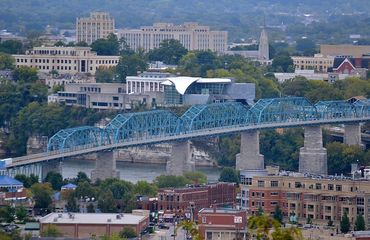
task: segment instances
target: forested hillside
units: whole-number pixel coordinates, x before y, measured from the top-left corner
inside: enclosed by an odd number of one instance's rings
[[[368,0],[328,0],[324,1],[314,0],[309,1],[301,0],[261,0],[257,1],[245,0],[199,0],[111,0],[107,1],[95,0],[0,0],[0,28],[20,32],[26,35],[31,30],[42,31],[48,24],[61,28],[74,28],[76,17],[87,16],[90,11],[97,10],[109,11],[115,18],[117,28],[130,27],[137,27],[143,25],[150,25],[157,21],[180,23],[187,21],[197,21],[203,24],[207,24],[216,29],[228,30],[230,34],[230,40],[241,38],[256,37],[260,31],[259,27],[263,24],[264,14],[267,25],[276,26],[285,24],[287,33],[282,34],[281,29],[271,30],[271,35],[278,38],[288,34],[294,38],[306,35],[315,34],[319,40],[325,39],[330,40],[329,35],[334,31],[338,32],[332,41],[344,41],[348,34],[370,34],[370,29],[362,26],[369,26],[370,18],[369,19],[370,5]],[[319,23],[305,25],[312,21],[317,19]],[[309,18],[304,14],[312,14]],[[316,31],[319,27],[323,31]]]

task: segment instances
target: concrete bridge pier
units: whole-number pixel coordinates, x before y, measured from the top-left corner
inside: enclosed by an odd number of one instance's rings
[[[349,123],[344,125],[344,133],[343,142],[348,145],[355,145],[360,146],[361,144],[361,128],[359,123]]]
[[[326,175],[328,174],[327,165],[327,150],[323,146],[322,130],[320,124],[315,126],[308,126],[304,127],[304,147],[300,148],[299,161],[299,172],[304,173],[309,173],[313,174]]]
[[[170,175],[182,176],[185,173],[183,172],[194,171],[195,165],[195,164],[192,160],[192,152],[190,144],[190,141],[179,141],[181,142],[176,142],[172,144],[172,150],[171,157],[169,161],[167,161],[166,170],[167,174]]]
[[[56,172],[62,174],[62,161],[56,160],[52,160],[54,161],[50,161],[42,163],[41,177],[40,181],[43,181],[46,177],[49,172]]]
[[[99,179],[103,180],[109,178],[115,178],[119,179],[120,177],[120,173],[116,169],[116,159],[118,152],[119,151],[109,150],[111,151],[106,151],[98,152],[97,154],[96,165],[94,170],[92,170],[91,174],[91,178],[94,183],[97,179]]]
[[[261,153],[260,155],[259,136],[259,131],[257,130],[254,130],[250,131],[245,131],[241,133],[241,138],[240,153],[236,155],[236,169],[239,170],[263,170],[264,168],[264,157]]]

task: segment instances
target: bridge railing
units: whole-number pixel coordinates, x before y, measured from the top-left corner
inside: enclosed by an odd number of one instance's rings
[[[130,142],[145,139],[156,139],[171,136],[180,136],[185,134],[223,128],[223,129],[234,128],[242,126],[250,126],[261,125],[271,123],[287,123],[292,122],[303,123],[307,121],[341,119],[356,118],[360,119],[370,115],[369,101],[356,103],[352,104],[345,101],[321,101],[314,105],[310,103],[307,99],[298,97],[288,97],[284,98],[262,99],[252,106],[246,106],[236,102],[229,102],[200,105],[196,105],[190,108],[180,117],[169,111],[163,110],[157,110],[137,113],[119,114],[104,128],[99,128],[86,126],[61,130],[50,138],[48,145],[48,154],[55,154],[100,146],[111,145],[115,143]]]

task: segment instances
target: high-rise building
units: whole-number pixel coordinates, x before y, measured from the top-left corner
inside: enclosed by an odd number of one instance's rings
[[[197,23],[184,23],[184,25],[175,25],[171,23],[156,23],[152,26],[144,26],[139,29],[123,29],[118,31],[118,38],[124,38],[131,49],[136,50],[141,48],[148,51],[155,48],[159,48],[161,42],[168,39],[177,39],[187,50],[209,50],[220,53],[227,50],[227,43],[228,33],[225,31],[211,31],[209,26],[202,26]]]
[[[98,39],[105,38],[111,33],[114,33],[115,26],[115,22],[113,17],[111,17],[109,13],[103,12],[91,12],[90,17],[84,18],[77,18],[76,23],[76,28],[77,42],[85,42],[89,44],[93,42]]]
[[[270,60],[269,55],[269,44],[267,32],[265,28],[263,28],[260,36],[258,52],[258,60],[261,61],[266,61]]]

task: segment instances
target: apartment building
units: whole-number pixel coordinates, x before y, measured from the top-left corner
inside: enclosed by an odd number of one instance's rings
[[[298,70],[315,70],[316,72],[325,73],[333,67],[334,60],[334,56],[325,56],[321,54],[316,54],[312,57],[300,56],[293,56],[291,57],[293,61],[295,69]]]
[[[97,69],[101,67],[106,68],[112,67],[117,65],[119,61],[120,56],[99,56],[89,47],[35,47],[31,50],[27,51],[25,55],[12,55],[15,59],[15,63],[17,68],[24,66],[36,68],[39,72],[48,73],[53,70],[54,70],[61,74],[89,73],[94,75]]]
[[[156,23],[152,26],[144,26],[139,29],[122,29],[118,31],[118,37],[125,39],[130,48],[136,50],[140,48],[148,51],[155,48],[159,48],[161,42],[168,39],[177,39],[187,50],[210,50],[215,52],[222,53],[227,50],[227,43],[228,33],[225,31],[211,31],[209,26],[202,26],[197,23],[185,23],[182,25],[175,25],[171,23]]]
[[[330,220],[338,224],[345,211],[353,225],[358,214],[362,214],[368,227],[370,223],[370,181],[362,180],[354,180],[347,178],[330,176],[326,177],[320,176],[304,176],[298,173],[290,174],[270,176],[261,176],[253,177],[252,183],[249,187],[249,210],[252,214],[257,212],[260,207],[267,213],[273,214],[276,206],[280,207],[285,217],[295,214],[298,218],[298,221],[305,222],[307,218],[311,218],[314,223],[325,224]]]
[[[90,44],[98,39],[105,38],[111,33],[114,33],[115,26],[115,22],[113,17],[111,17],[109,13],[105,12],[91,12],[89,17],[81,18],[77,18],[76,23],[76,34],[77,42],[85,42]]]
[[[236,188],[235,184],[231,183],[216,183],[218,184],[213,184],[197,186],[192,186],[184,188],[168,189],[160,189],[157,195],[158,199],[158,210],[168,214],[174,214],[182,216],[186,216],[190,218],[192,213],[195,220],[199,210],[213,206],[234,205],[235,201],[236,192]]]

